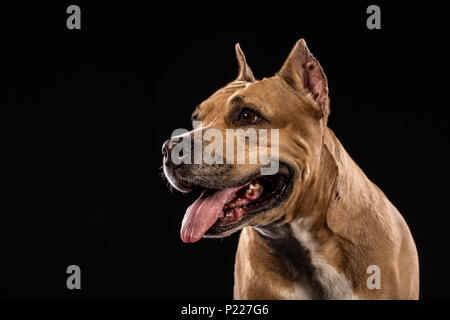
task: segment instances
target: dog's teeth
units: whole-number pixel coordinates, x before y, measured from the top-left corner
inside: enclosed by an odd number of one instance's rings
[[[254,189],[259,190],[261,187],[262,186],[258,183],[253,184],[255,185],[251,184],[249,185],[249,189]]]
[[[252,190],[248,189],[246,190],[246,194],[250,195],[252,192]]]

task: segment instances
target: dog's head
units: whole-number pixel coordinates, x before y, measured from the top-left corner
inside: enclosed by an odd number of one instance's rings
[[[165,175],[173,186],[180,191],[188,192],[197,187],[204,189],[202,194],[187,210],[182,223],[181,235],[183,242],[194,242],[204,237],[224,237],[248,225],[255,226],[294,219],[295,206],[304,186],[319,166],[322,140],[329,112],[328,86],[326,77],[320,65],[307,48],[305,41],[301,39],[296,44],[279,72],[273,77],[256,80],[240,48],[236,44],[236,52],[240,68],[237,79],[215,93],[199,105],[192,114],[193,130],[179,133],[163,144],[163,166]],[[254,141],[252,134],[257,134]]]

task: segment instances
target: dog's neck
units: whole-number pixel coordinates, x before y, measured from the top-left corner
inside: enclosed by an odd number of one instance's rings
[[[336,279],[337,283],[327,285],[328,279],[320,279],[319,275],[325,272],[319,269],[326,264],[322,254],[322,244],[328,241],[334,234],[333,230],[329,228],[328,221],[329,212],[353,207],[357,211],[351,199],[358,195],[359,190],[352,190],[353,183],[346,183],[352,181],[361,171],[348,155],[331,130],[327,129],[324,134],[321,154],[320,165],[312,172],[308,183],[304,186],[295,206],[294,220],[284,223],[275,223],[255,228],[268,245],[274,248],[284,261],[288,261],[293,268],[300,268],[299,272],[309,274],[310,284],[313,289],[313,298],[333,298],[334,290],[342,291],[336,296],[342,297],[342,292],[347,292],[347,299],[354,298],[350,283],[336,270],[331,271],[336,273],[330,276]],[[345,197],[341,197],[338,186],[343,182],[346,187]],[[346,162],[348,167],[343,167]]]

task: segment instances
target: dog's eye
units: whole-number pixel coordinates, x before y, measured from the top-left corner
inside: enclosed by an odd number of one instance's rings
[[[253,111],[248,109],[244,109],[240,114],[239,116],[239,120],[247,124],[255,123],[258,119],[258,115],[254,112]]]

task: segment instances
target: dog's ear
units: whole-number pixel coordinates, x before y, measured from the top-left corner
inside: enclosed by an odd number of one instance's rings
[[[295,45],[278,74],[285,79],[287,83],[295,89],[303,93],[310,93],[315,101],[320,107],[325,114],[328,114],[328,85],[327,78],[322,68],[317,60],[313,56],[309,50],[304,39],[300,39]]]
[[[237,43],[235,47],[237,59],[239,64],[239,73],[237,79],[236,77],[236,81],[242,81],[251,82],[255,81],[254,75],[253,74],[251,70],[246,61],[245,56],[240,47],[239,43]]]

